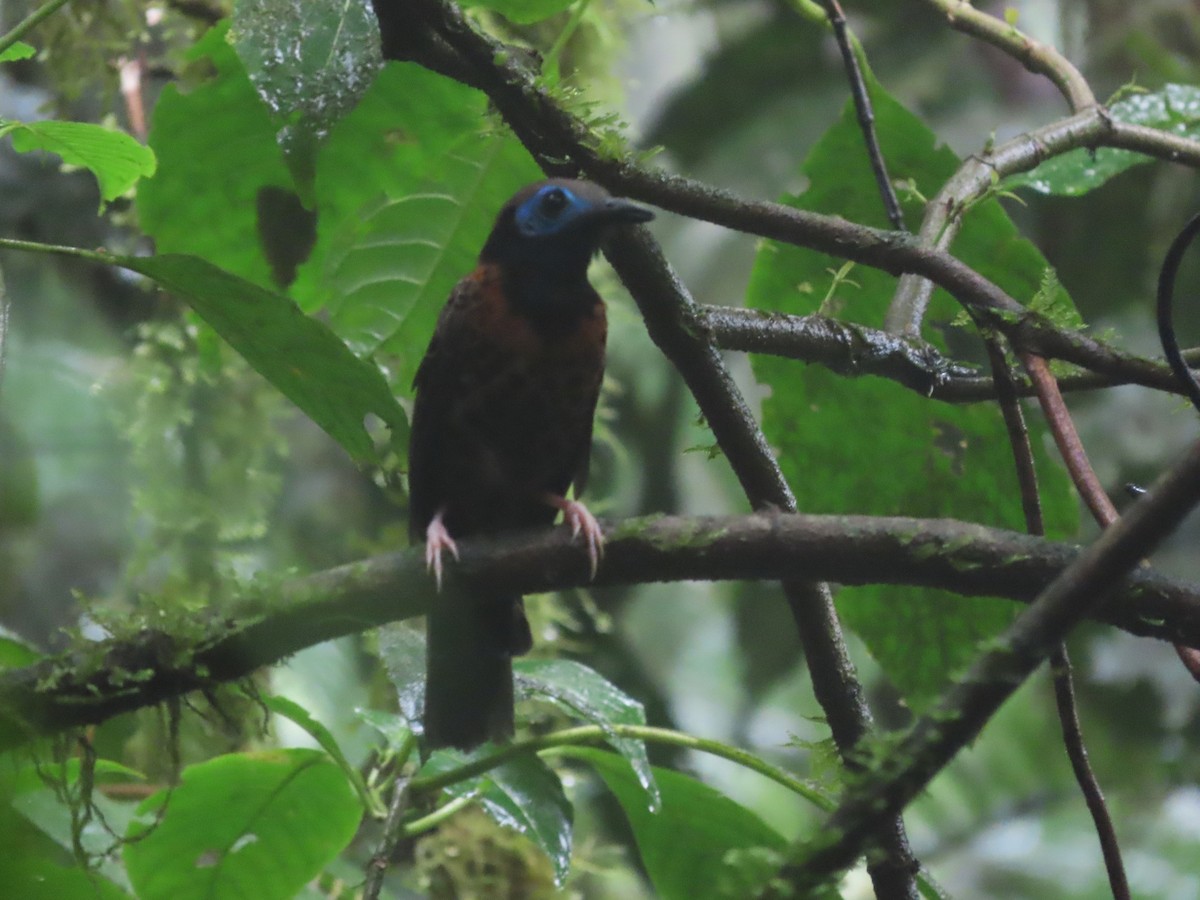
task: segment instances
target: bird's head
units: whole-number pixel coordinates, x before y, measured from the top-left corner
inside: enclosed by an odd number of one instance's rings
[[[552,179],[527,186],[511,198],[500,211],[493,229],[480,255],[482,261],[539,273],[565,281],[585,278],[588,263],[613,226],[646,222],[654,218],[654,212],[627,200],[612,197],[600,186],[587,182],[563,179]]]

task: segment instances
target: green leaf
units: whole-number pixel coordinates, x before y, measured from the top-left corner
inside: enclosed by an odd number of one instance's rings
[[[641,857],[657,896],[666,900],[690,900],[697,897],[730,898],[753,896],[750,885],[760,883],[762,876],[777,870],[788,842],[756,814],[703,783],[678,772],[654,767],[653,774],[661,792],[661,809],[653,813],[647,805],[645,790],[626,761],[617,755],[589,748],[562,748],[563,755],[581,759],[593,767],[619,801],[632,828]]]
[[[318,144],[367,89],[381,63],[377,20],[366,3],[295,3],[290,0],[236,0],[229,37],[253,85],[273,116],[290,169],[302,194],[310,195]]]
[[[1021,530],[1024,523],[1008,440],[999,412],[990,404],[956,406],[926,399],[885,379],[839,377],[822,368],[760,355],[751,359],[758,379],[772,388],[763,405],[763,428],[794,488],[800,508],[808,512],[957,517]],[[838,608],[912,706],[919,708],[933,697],[972,656],[978,643],[999,633],[1016,613],[1010,604],[919,589],[869,587],[842,590]],[[1060,285],[1043,276],[1050,268],[1040,253],[1019,235],[998,202],[988,199],[971,207],[953,253],[1020,300],[1051,305],[1065,317],[1075,309]],[[816,144],[801,169],[810,189],[784,201],[800,208],[836,214],[867,224],[887,225],[851,106]],[[814,311],[830,290],[841,260],[796,247],[765,242],[757,257],[747,296],[749,306],[801,314]],[[892,178],[912,180],[921,194],[932,197],[958,166],[957,158],[899,104],[875,85],[872,90],[878,130]],[[826,306],[847,319],[879,327],[896,285],[894,277],[859,265],[836,285]],[[1074,532],[1077,507],[1062,469],[1048,459],[1038,421],[1030,421],[1048,526],[1053,535]],[[931,303],[929,340],[941,342],[933,326],[950,320],[959,306],[940,290]],[[924,210],[912,196],[905,203],[908,221],[917,221]]]
[[[516,24],[531,24],[546,19],[567,9],[574,0],[468,0],[463,6],[470,8],[480,8],[489,9],[499,13]]]
[[[480,133],[487,126],[485,99],[476,92],[409,66],[388,66],[358,108],[338,125],[319,157],[316,190],[322,222],[310,261],[302,268],[291,292],[307,310],[327,306],[331,326],[358,354],[375,354],[385,368],[395,393],[407,392],[442,306],[456,282],[471,271],[500,206],[521,186],[541,175],[522,145],[509,135]]]
[[[526,151],[511,138],[472,138],[450,152],[439,178],[412,193],[361,212],[345,250],[329,255],[326,283],[336,301],[330,304],[331,325],[360,354],[384,352],[395,390],[408,389],[437,318],[455,283],[472,270],[500,205],[533,173],[524,171],[530,164]]]
[[[19,635],[0,625],[0,669],[25,667],[38,661],[43,655],[38,649]]]
[[[1153,157],[1132,151],[1110,148],[1099,148],[1094,151],[1082,148],[1049,159],[1032,170],[1006,178],[1001,184],[1004,189],[1027,187],[1041,194],[1065,196],[1080,196],[1102,185],[1117,175],[1135,166],[1155,161]],[[1169,84],[1157,92],[1136,94],[1113,104],[1107,112],[1116,121],[1159,129],[1181,137],[1200,139],[1200,87],[1192,85]]]
[[[31,123],[4,123],[4,130],[11,134],[14,149],[20,152],[40,150],[56,154],[67,164],[88,169],[97,179],[103,203],[121,196],[142,178],[152,176],[156,170],[156,158],[154,152],[127,134],[90,123],[53,121],[42,121]]]
[[[129,876],[141,900],[207,898],[266,900],[291,898],[348,844],[358,828],[362,810],[342,771],[323,753],[314,749],[226,755],[185,769],[180,786],[154,795],[139,806],[139,820],[132,825],[123,852]]]
[[[358,708],[355,712],[359,719],[379,733],[385,740],[388,751],[393,753],[397,752],[406,746],[412,738],[413,732],[406,717],[396,714],[370,709]]]
[[[349,762],[332,733],[299,704],[283,696],[272,695],[259,697],[263,704],[273,712],[288,719],[300,727],[314,739],[318,744],[338,765],[347,779],[355,789],[364,808],[374,813],[387,811],[377,809],[367,789],[360,772]]]
[[[290,292],[307,312],[316,311],[328,301],[331,289],[325,258],[333,249],[340,255],[352,245],[361,227],[361,211],[414,194],[424,186],[437,184],[453,147],[468,137],[490,128],[486,98],[479,92],[411,63],[388,63],[353,111],[340,120],[319,150],[315,187],[315,206],[320,212],[317,240],[308,263],[302,267]]]
[[[379,629],[379,653],[389,678],[397,692],[399,713],[406,719],[410,728],[417,729],[424,716],[426,639],[423,633],[404,623],[391,623]]]
[[[39,828],[30,827],[29,820],[15,812],[7,803],[0,802],[0,844],[4,849],[0,854],[0,884],[5,895],[22,900],[70,900],[75,897],[93,900],[115,900],[131,896],[110,881],[80,866],[58,845]]]
[[[11,797],[11,807],[27,821],[26,830],[30,824],[51,840],[66,854],[74,854],[76,828],[80,847],[90,858],[95,872],[110,882],[127,886],[124,870],[110,855],[116,840],[112,835],[124,833],[133,813],[133,805],[111,799],[99,790],[93,790],[90,797],[91,809],[84,811],[80,778],[82,767],[78,757],[63,761],[43,761],[25,765],[6,775],[2,789],[5,797]],[[113,761],[97,759],[91,772],[95,785],[122,784],[144,780],[140,773]],[[64,796],[70,798],[75,811],[64,800]]]
[[[605,729],[609,744],[629,762],[647,796],[647,804],[651,810],[657,809],[660,800],[643,741],[618,736],[611,728],[615,725],[646,725],[644,707],[593,670],[573,660],[524,658],[514,661],[514,681],[518,698],[549,701],[572,716]]]
[[[517,757],[477,777],[454,783],[444,789],[452,797],[473,797],[498,824],[516,830],[534,842],[547,856],[553,867],[556,883],[561,887],[569,871],[572,841],[572,808],[564,793],[558,776],[536,755]],[[495,746],[485,744],[468,755],[456,750],[441,750],[434,752],[419,772],[422,777],[449,771],[478,756],[494,752]]]
[[[20,60],[32,57],[36,55],[36,49],[28,44],[20,41],[17,41],[3,50],[0,50],[0,63]]]
[[[302,313],[293,301],[238,278],[198,258],[179,255],[161,255],[147,258],[115,257],[114,263],[144,274],[184,300],[263,376],[308,415],[360,463],[373,461],[377,455],[363,420],[372,413],[389,425],[393,446],[404,446],[407,441],[407,419],[375,364],[358,358],[322,323]]]
[[[185,93],[174,85],[166,85],[155,106],[149,140],[160,161],[158,174],[140,187],[137,200],[139,220],[144,230],[153,237],[159,253],[185,253],[197,255],[240,277],[264,286],[272,285],[272,271],[260,241],[257,208],[260,195],[264,190],[294,191],[293,182],[276,139],[276,129],[234,51],[225,40],[225,27],[212,28],[190,51],[189,59],[209,61],[211,76]]]

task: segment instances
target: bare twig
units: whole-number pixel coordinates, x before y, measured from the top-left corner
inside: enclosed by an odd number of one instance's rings
[[[1095,104],[1095,97],[1085,78],[1057,49],[1036,40],[1021,32],[1014,26],[971,6],[967,0],[928,0],[932,5],[944,13],[951,26],[964,33],[981,39],[1016,59],[1029,71],[1049,78],[1064,96],[1074,112]]]
[[[1066,647],[1064,643],[1052,654],[1050,662],[1056,701],[1064,737],[1064,742],[1072,768],[1094,823],[1101,847],[1112,894],[1115,900],[1129,900],[1131,894],[1114,825],[1100,786],[1091,766],[1078,717],[1073,682],[1072,669]]]
[[[1173,311],[1174,285],[1183,256],[1200,230],[1200,215],[1196,215],[1188,222],[1173,241],[1164,259],[1158,280],[1157,293],[1156,316],[1160,339],[1165,355],[1180,387],[1196,409],[1200,412],[1200,384],[1180,349],[1173,324]]]
[[[1101,483],[1092,466],[1055,380],[1044,358],[1028,353],[1021,353],[1020,358],[1035,387],[1039,401],[1057,446],[1074,484],[1098,523],[1104,528],[1110,525],[1119,517],[1115,507]]]
[[[1114,900],[1130,900],[1129,886],[1114,825],[1097,778],[1090,765],[1079,719],[1068,652],[1065,644],[1060,644],[1051,655],[1050,664],[1057,709],[1065,747],[1076,779],[1093,820],[1100,844]],[[985,337],[991,366],[998,391],[998,399],[1007,428],[1016,466],[1027,530],[1031,535],[1044,536],[1045,529],[1032,448],[1028,432],[1007,361],[995,338]]]
[[[875,120],[870,98],[856,52],[861,47],[849,32],[843,10],[837,0],[819,0],[830,22],[843,61],[864,142],[888,220],[897,231],[906,231],[903,213],[894,188],[889,178],[886,164],[875,127]]]
[[[403,835],[403,818],[409,805],[411,778],[404,776],[399,776],[395,783],[391,802],[378,845],[367,865],[367,876],[363,891],[363,900],[377,900],[383,888],[383,881],[392,858]]]
[[[147,138],[147,123],[142,93],[142,79],[144,68],[144,60],[141,52],[133,57],[123,57],[118,61],[119,85],[125,104],[127,117],[134,136],[144,143]]]
[[[606,252],[642,312],[651,337],[682,375],[753,506],[793,512],[797,502],[763,436],[727,371],[719,351],[704,327],[701,312],[662,256],[658,245],[644,233],[618,235]],[[816,695],[848,767],[859,765],[852,749],[871,728],[871,716],[847,651],[828,587],[806,574],[783,581],[784,594],[796,625]],[[878,896],[888,898],[916,897],[915,874],[919,868],[909,848],[901,819],[882,824],[879,836],[883,854],[867,864]]]
[[[928,206],[919,234],[922,245],[948,251],[961,227],[963,213],[1001,177],[1028,170],[1064,149],[1081,146],[1080,135],[1097,124],[1112,125],[1104,115],[1096,116],[1094,93],[1079,71],[1056,50],[1029,37],[1011,25],[973,8],[966,0],[928,0],[935,7],[945,14],[952,27],[981,39],[1015,58],[1030,71],[1050,78],[1067,99],[1074,116],[1034,130],[964,162]],[[902,278],[885,321],[885,329],[901,334],[918,335],[933,289],[926,279],[908,275]]]

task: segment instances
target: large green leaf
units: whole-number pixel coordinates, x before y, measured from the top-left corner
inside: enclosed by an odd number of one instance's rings
[[[272,284],[272,272],[260,240],[257,210],[263,191],[293,191],[293,184],[267,108],[256,93],[232,47],[226,41],[225,27],[211,29],[191,50],[188,58],[211,67],[210,77],[185,92],[173,85],[166,86],[155,106],[149,138],[160,164],[156,176],[140,186],[137,199],[140,224],[155,240],[159,253],[186,253],[198,256],[238,276],[263,286]]]
[[[439,179],[410,194],[380,204],[356,222],[345,251],[330,253],[326,279],[335,302],[330,305],[331,325],[360,354],[383,352],[395,389],[404,390],[411,382],[441,308],[456,282],[472,269],[499,207],[526,178],[520,173],[530,164],[528,154],[511,138],[470,136],[448,159]]]
[[[367,3],[308,2],[298,4],[289,0],[236,0],[230,37],[251,81],[273,115],[290,169],[303,193],[310,191],[318,144],[366,90],[381,62],[377,21]]]
[[[388,63],[354,109],[337,123],[318,152],[314,202],[320,213],[317,241],[308,264],[302,267],[291,292],[304,309],[312,312],[331,300],[326,257],[333,250],[340,255],[350,247],[358,233],[363,211],[400,199],[438,181],[453,148],[467,136],[488,128],[486,98],[479,92],[411,63]]]
[[[444,789],[452,797],[471,797],[500,825],[516,830],[534,842],[548,857],[554,870],[556,883],[562,885],[569,871],[572,842],[572,808],[564,793],[558,776],[536,755],[517,757],[477,777],[457,782]],[[449,771],[477,756],[494,751],[492,745],[484,745],[469,756],[457,750],[439,750],[433,754],[419,772],[422,777]]]
[[[645,791],[626,760],[615,754],[589,748],[571,748],[563,752],[592,766],[620,803],[630,823],[643,862],[657,896],[666,900],[691,900],[695,898],[737,898],[755,895],[752,889],[763,875],[769,875],[781,862],[787,841],[753,812],[710,787],[686,775],[671,770],[656,768],[652,771],[661,791],[661,809],[653,812],[648,805]]]
[[[141,187],[139,202],[144,227],[156,238],[160,252],[189,252],[259,285],[272,284],[274,270],[262,243],[271,234],[276,283],[286,283],[289,273],[280,273],[279,259],[303,260],[288,290],[306,312],[329,308],[331,325],[359,354],[379,353],[394,391],[407,391],[441,306],[457,280],[469,272],[499,207],[519,186],[540,176],[537,166],[513,137],[494,131],[484,94],[411,64],[392,63],[383,68],[354,109],[334,123],[317,151],[310,203],[316,212],[314,244],[301,228],[272,227],[270,210],[291,207],[296,217],[305,216],[275,135],[275,123],[221,29],[213,29],[197,46],[192,55],[209,60],[216,73],[186,94],[169,88],[157,107],[150,141],[161,161],[158,176]],[[212,127],[194,128],[196,121],[217,123]]]
[[[299,749],[223,756],[185,769],[180,786],[152,795],[139,808],[139,820],[132,825],[123,852],[129,876],[141,900],[207,898],[262,900],[291,898],[349,843],[356,831],[363,811],[341,769],[320,751]]]
[[[1080,196],[1102,185],[1115,176],[1134,166],[1154,161],[1153,157],[1132,151],[1109,148],[1099,148],[1095,150],[1079,149],[1051,158],[1030,171],[1012,176],[1003,182],[1003,188],[1028,187],[1042,194]],[[1110,105],[1109,114],[1116,121],[1159,129],[1181,137],[1200,139],[1200,88],[1193,85],[1169,84],[1154,93],[1139,93]]]
[[[622,691],[595,671],[573,660],[525,658],[514,661],[514,680],[518,698],[550,701],[569,715],[605,729],[608,734],[608,741],[630,764],[646,794],[647,803],[651,809],[656,809],[660,800],[643,741],[619,736],[611,728],[615,725],[646,725],[645,712],[642,704]]]
[[[843,379],[823,369],[771,357],[754,357],[754,372],[772,391],[763,406],[764,428],[796,493],[801,508],[809,512],[958,517],[1019,529],[1023,522],[1013,464],[1000,415],[992,404],[955,406],[926,399],[883,379]],[[845,590],[839,596],[839,609],[908,700],[918,707],[936,693],[970,657],[979,641],[999,633],[1015,615],[1010,605],[978,599],[967,600],[928,590],[874,587]],[[826,310],[856,321],[879,326],[896,284],[891,275],[857,266],[829,295],[840,260],[795,247],[766,243],[759,252],[748,291],[750,306],[806,314],[826,300]],[[848,106],[839,121],[818,141],[802,168],[810,189],[785,203],[884,226],[886,222],[852,109]],[[1023,301],[1035,296],[1048,265],[1033,246],[1022,238],[995,200],[978,203],[969,213],[953,252]],[[911,179],[923,195],[932,197],[959,163],[914,116],[876,87],[872,92],[880,137],[893,179]],[[1075,528],[1075,503],[1061,469],[1047,462],[1035,421],[1034,435],[1048,523],[1054,534]],[[935,324],[942,324],[957,311],[952,301],[939,291],[930,310]],[[906,202],[906,215],[915,222],[923,211],[915,199]],[[1057,287],[1051,299],[1071,311],[1069,298]]]
[[[260,698],[263,705],[277,715],[287,719],[305,731],[328,755],[342,770],[348,782],[354,787],[364,807],[373,811],[373,800],[358,769],[350,763],[337,739],[326,726],[315,718],[309,710],[292,700],[282,696],[273,695]]]
[[[204,320],[269,381],[337,441],[359,463],[376,459],[375,448],[363,421],[372,413],[389,425],[394,446],[403,446],[407,439],[407,419],[374,363],[357,358],[323,323],[302,313],[292,301],[234,276],[198,258],[180,255],[164,255],[143,258],[125,257],[114,262],[145,275],[188,302]]]
[[[378,354],[395,392],[407,391],[437,317],[454,284],[471,270],[500,205],[518,188],[541,174],[522,146],[509,135],[493,132],[486,118],[486,100],[480,93],[411,65],[395,64],[387,66],[357,108],[337,125],[318,157],[316,192],[321,219],[316,246],[291,290],[304,309],[329,308],[331,325],[359,354]]]
[[[96,177],[103,202],[112,201],[126,192],[142,178],[152,176],[156,169],[155,153],[127,134],[90,123],[47,120],[29,123],[7,122],[0,120],[0,136],[10,133],[14,149],[20,152],[39,150],[55,154],[68,164],[85,168]]]

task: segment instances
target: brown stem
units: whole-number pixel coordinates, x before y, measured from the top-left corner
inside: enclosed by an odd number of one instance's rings
[[[1101,484],[1092,466],[1054,378],[1044,358],[1022,351],[1019,356],[1034,385],[1040,404],[1058,448],[1074,484],[1098,523],[1106,528],[1118,519],[1118,512]]]
[[[879,141],[871,101],[847,25],[844,13],[837,0],[819,0],[832,27],[847,76],[859,124],[872,169],[888,220],[897,231],[906,231],[903,213],[894,188],[888,175],[886,164]]]
[[[1129,900],[1131,894],[1114,825],[1100,786],[1091,767],[1078,718],[1071,665],[1065,644],[1055,651],[1050,660],[1057,708],[1064,737],[1064,742],[1072,768],[1094,823],[1100,843],[1112,894],[1115,900]]]
[[[1068,652],[1065,644],[1060,644],[1051,655],[1051,670],[1057,710],[1065,746],[1074,774],[1094,823],[1114,900],[1129,900],[1130,892],[1116,831],[1099,783],[1090,765],[1079,719]],[[1044,522],[1030,438],[1005,356],[995,337],[985,336],[987,349],[1016,465],[1027,531],[1036,536],[1045,535]]]

